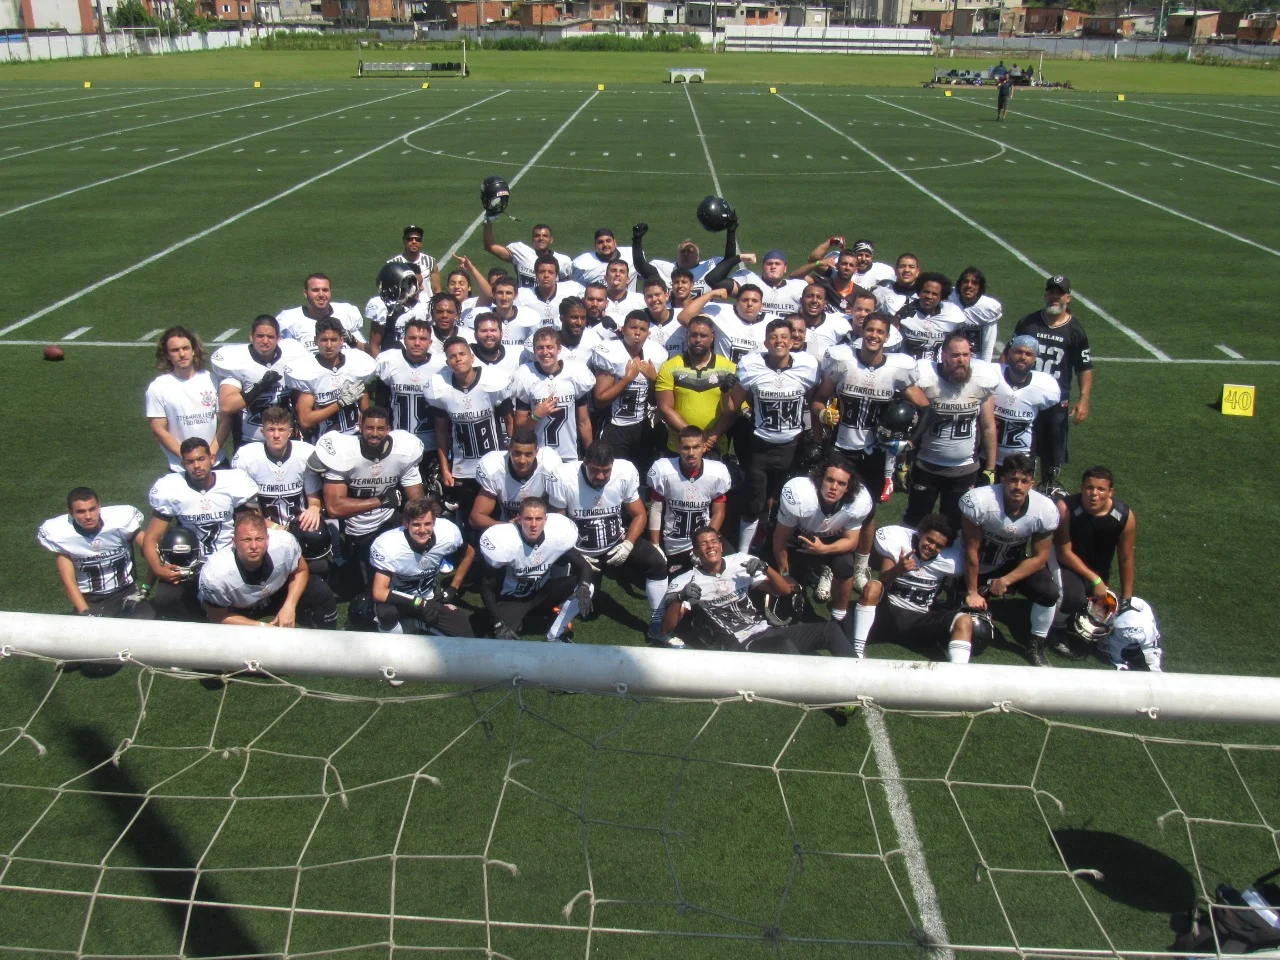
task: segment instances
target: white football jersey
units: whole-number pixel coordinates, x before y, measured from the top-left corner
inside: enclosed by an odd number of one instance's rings
[[[197,537],[202,558],[231,543],[233,532],[233,515],[236,508],[258,496],[258,490],[253,480],[242,469],[213,470],[214,485],[208,490],[198,490],[191,487],[184,473],[170,473],[156,481],[149,492],[149,504],[156,515],[166,519],[174,519]]]
[[[753,558],[745,553],[733,553],[723,557],[723,569],[717,574],[709,573],[696,566],[670,581],[664,605],[670,605],[689,582],[696,583],[702,594],[691,606],[704,614],[723,639],[731,639],[744,645],[751,637],[768,629],[768,624],[759,614],[749,598],[750,587],[766,582],[767,576],[762,572],[752,576],[743,567]]]
[[[510,346],[499,342],[497,350],[497,358],[491,362],[482,358],[475,345],[471,347],[477,363],[483,366],[497,368],[512,378],[524,360],[523,355],[524,347]]]
[[[422,484],[419,466],[424,450],[421,441],[413,435],[400,430],[392,430],[388,436],[391,442],[389,453],[376,461],[364,458],[359,437],[334,433],[326,434],[316,445],[309,465],[310,469],[320,474],[325,482],[346,483],[348,497],[358,499],[377,499],[394,486],[408,487]],[[371,533],[392,517],[394,510],[381,507],[346,518],[342,522],[344,530],[353,535]]]
[[[40,545],[54,554],[68,557],[72,561],[79,590],[87,597],[92,598],[111,593],[134,584],[134,539],[142,528],[143,516],[136,508],[126,505],[100,507],[101,528],[93,534],[82,530],[66,514],[46,520],[38,530],[37,539]]]
[[[917,303],[915,312],[901,318],[898,322],[903,338],[901,351],[915,358],[936,359],[943,340],[949,333],[965,328],[965,317],[957,306],[946,301],[941,301],[938,314],[924,314]]]
[[[965,318],[965,331],[968,336],[976,356],[985,361],[990,362],[994,355],[994,348],[998,331],[998,324],[1003,314],[1003,308],[999,301],[988,295],[981,295],[975,303],[967,307],[960,303],[958,292],[954,290],[947,300],[960,308]]]
[[[905,305],[916,298],[914,290],[903,293],[897,290],[894,279],[890,280],[874,287],[872,291],[877,301],[879,310],[893,316]]]
[[[427,449],[435,449],[434,419],[429,410],[425,389],[435,375],[446,368],[443,351],[431,351],[423,362],[415,364],[409,360],[402,348],[394,348],[380,353],[376,360],[374,372],[375,377],[390,389],[391,428],[411,433],[419,438]]]
[[[480,458],[489,452],[498,449],[503,435],[496,409],[511,398],[511,378],[499,368],[479,366],[479,373],[468,390],[455,387],[451,370],[443,371],[435,376],[427,387],[427,397],[431,405],[445,412],[449,416],[452,441],[451,471],[456,478],[473,478]]]
[[[1002,369],[995,395],[995,412],[997,431],[997,463],[1002,463],[1008,456],[1019,453],[1031,454],[1034,421],[1041,411],[1058,405],[1061,399],[1059,383],[1056,378],[1046,373],[1032,370],[1029,382],[1021,387],[1015,387],[1009,383]]]
[[[390,337],[384,335],[381,344],[382,350],[402,342],[405,325],[413,318],[430,323],[430,310],[429,299],[419,299],[398,315],[395,324],[394,335]],[[378,329],[385,323],[388,316],[388,307],[379,295],[375,295],[368,300],[363,315],[370,323],[370,330]]]
[[[888,603],[900,608],[922,613],[928,612],[947,582],[959,576],[963,568],[964,556],[962,543],[956,541],[941,551],[929,562],[923,563],[919,554],[915,555],[917,568],[896,577],[887,589]],[[879,528],[876,532],[874,542],[875,552],[895,562],[916,551],[916,531],[906,526],[893,525]]]
[[[774,287],[762,278],[753,276],[748,282],[753,283],[762,290],[763,306],[760,316],[766,322],[784,317],[799,310],[800,300],[808,281],[797,278],[785,278],[779,286]]]
[[[980,573],[985,574],[1024,557],[1026,545],[1033,537],[1052,533],[1059,525],[1059,513],[1053,500],[1033,490],[1029,492],[1029,503],[1021,516],[1013,518],[1006,513],[1002,484],[976,487],[966,492],[960,500],[960,509],[963,516],[982,529],[982,543],[980,549]]]
[[[763,350],[767,323],[762,318],[747,324],[737,314],[733,302],[707,303],[701,313],[711,319],[715,329],[715,352],[736,364],[747,354]]]
[[[522,288],[533,288],[536,283],[535,264],[539,254],[531,245],[523,241],[515,241],[505,245],[510,255],[512,267],[515,271],[517,281]],[[559,265],[559,280],[570,280],[573,275],[573,261],[566,255],[547,250],[548,255],[554,256]]]
[[[505,522],[516,516],[520,502],[528,497],[547,498],[548,486],[562,465],[562,461],[552,449],[541,447],[537,450],[533,473],[523,480],[516,478],[511,471],[507,453],[503,451],[493,451],[482,457],[475,473],[479,488],[494,498],[499,508],[498,519]]]
[[[874,261],[866,272],[855,271],[852,278],[855,285],[867,290],[873,290],[881,284],[892,284],[896,278],[896,273],[893,266],[883,262]]]
[[[956,385],[940,376],[938,364],[924,358],[916,363],[916,384],[930,401],[933,415],[929,428],[922,439],[917,459],[944,468],[961,468],[976,464],[976,453],[979,430],[978,417],[983,401],[995,392],[1000,376],[998,366],[980,361],[971,361],[971,375],[967,383]]]
[[[167,422],[167,428],[179,443],[191,437],[198,437],[212,444],[217,432],[219,407],[218,391],[213,378],[208,371],[197,371],[190,379],[183,380],[170,373],[157,377],[147,388],[145,399],[145,417],[150,418],[164,418]],[[171,471],[183,470],[180,456],[165,450]],[[216,461],[220,463],[225,460],[225,451],[219,451]]]
[[[606,297],[605,314],[614,320],[619,330],[623,327],[626,316],[634,310],[646,310],[647,305],[642,294],[630,290],[621,299],[615,300],[610,297]]]
[[[318,359],[311,365],[298,364],[291,367],[285,381],[293,392],[311,394],[314,398],[315,409],[339,402],[339,393],[350,382],[360,382],[368,386],[375,377],[376,361],[365,352],[343,348],[340,366],[332,369],[324,366]],[[358,433],[360,417],[359,401],[341,407],[336,413],[305,433],[311,441],[329,432]]]
[[[623,505],[639,501],[639,480],[637,470],[631,462],[623,459],[614,459],[610,480],[599,490],[587,482],[582,467],[576,463],[564,464],[556,473],[548,488],[549,501],[553,507],[564,509],[568,517],[576,523],[579,531],[578,548],[583,554],[598,555],[610,549],[623,539],[628,526]]]
[[[373,569],[389,576],[391,590],[411,594],[433,595],[438,574],[442,562],[463,547],[463,538],[459,527],[447,518],[440,517],[435,520],[433,536],[424,547],[420,547],[411,540],[406,529],[402,527],[384,532],[375,539],[370,548],[370,563]]]
[[[828,313],[818,327],[807,327],[804,350],[821,363],[834,346],[848,342],[851,335],[851,324],[843,314]]]
[[[571,346],[564,341],[562,332],[561,350],[559,359],[566,363],[573,361],[579,362],[585,365],[589,363],[590,357],[595,348],[605,341],[601,336],[599,330],[587,326],[583,332],[577,344]],[[537,330],[526,339],[521,356],[521,365],[535,363],[534,345]]]
[[[267,568],[265,572],[260,568],[252,583],[246,582],[231,544],[222,547],[209,556],[201,568],[199,578],[199,597],[202,603],[215,607],[240,611],[248,611],[271,600],[276,593],[284,588],[302,556],[301,549],[296,539],[287,531],[273,528],[268,530],[268,544],[263,566]]]
[[[548,581],[552,568],[564,554],[573,549],[578,538],[578,530],[574,522],[564,515],[548,513],[543,535],[537,543],[531,544],[525,540],[517,523],[497,524],[486,529],[480,539],[480,551],[485,562],[490,566],[505,571],[500,595],[509,598],[527,598],[536,594]]]
[[[621,259],[628,265],[633,281],[636,275],[631,247],[617,246],[616,255],[609,261],[601,260],[594,249],[589,250],[579,255],[573,259],[572,264],[574,271],[574,280],[583,285],[594,282],[603,282],[608,264],[613,259]]]
[[[744,356],[737,369],[740,386],[747,391],[754,418],[754,435],[765,442],[773,444],[787,443],[798,437],[803,428],[803,414],[806,407],[806,396],[821,380],[818,361],[806,353],[789,354],[790,362],[785,368],[775,370],[769,366],[764,353],[752,353]]]
[[[281,311],[276,318],[280,326],[280,337],[297,341],[314,355],[318,351],[315,342],[315,325],[317,321],[306,315],[303,305]],[[358,307],[350,303],[331,301],[329,315],[341,323],[344,331],[358,343],[364,343],[363,325],[364,319]]]
[[[543,300],[534,287],[522,287],[517,294],[517,303],[529,308],[538,314],[543,325],[559,326],[560,322],[559,306],[562,300],[570,296],[581,298],[585,292],[585,285],[571,280],[559,280],[555,292],[550,299]]]
[[[321,495],[321,477],[307,466],[315,450],[311,444],[300,441],[289,441],[282,460],[273,459],[262,442],[247,444],[238,449],[232,461],[232,467],[243,471],[253,480],[259,491],[259,504],[265,517],[283,526],[287,526],[307,508],[307,497]]]
[[[664,349],[668,359],[679,354],[684,350],[687,340],[685,326],[681,325],[676,318],[677,311],[673,310],[671,318],[664,324],[655,324],[651,323],[648,341]]]
[[[1121,670],[1129,668],[1124,656],[1125,649],[1138,648],[1151,672],[1162,672],[1162,656],[1161,637],[1154,611],[1148,603],[1140,598],[1135,597],[1130,600],[1130,607],[1116,616],[1112,631],[1102,643],[1112,665]]]
[[[536,363],[523,364],[513,377],[512,392],[517,409],[531,410],[543,400],[552,395],[558,398],[559,409],[535,423],[539,447],[554,451],[562,461],[573,461],[579,458],[579,438],[577,406],[587,403],[595,384],[595,377],[584,364],[571,360],[561,360],[559,372],[547,376]]]
[[[882,348],[885,353],[900,352],[900,348],[903,342],[903,338],[901,333],[896,326],[891,325],[888,332],[888,336]],[[861,348],[863,344],[861,336],[855,336],[851,322],[850,344],[855,350]]]
[[[873,512],[874,504],[868,491],[860,485],[857,494],[850,500],[829,513],[823,510],[819,495],[812,481],[806,476],[790,478],[783,486],[778,504],[777,524],[795,528],[796,533],[821,537],[835,536],[862,525]]]
[[[708,273],[724,259],[718,255],[698,262],[690,271],[694,279],[691,296],[696,297],[706,292],[707,287],[703,280]],[[651,266],[655,267],[666,284],[670,288],[672,274],[676,267],[675,262],[661,259],[649,261]],[[730,274],[730,278],[740,283],[754,282],[754,274],[744,266],[740,265],[735,271]]]
[[[258,360],[248,344],[234,344],[221,347],[211,356],[210,363],[213,377],[219,388],[225,383],[232,383],[242,391],[250,389],[260,381],[269,370],[279,373],[282,378],[272,389],[265,391],[250,405],[246,405],[240,413],[242,442],[261,439],[261,415],[267,408],[279,405],[291,410],[290,391],[287,382],[287,376],[292,366],[307,366],[315,362],[312,354],[296,341],[281,338],[273,361],[266,365]]]
[[[865,365],[852,345],[840,345],[831,349],[823,362],[823,375],[832,378],[839,402],[840,418],[835,443],[839,449],[856,452],[871,451],[876,445],[875,432],[880,412],[889,401],[915,382],[918,375],[916,362],[902,354],[884,354],[884,362],[875,367]]]
[[[691,477],[685,475],[678,457],[656,459],[648,473],[648,484],[652,499],[663,504],[662,547],[668,556],[690,551],[692,547],[691,533],[709,522],[711,503],[724,500],[731,486],[729,470],[722,462],[706,459],[698,474]]]
[[[501,320],[501,342],[510,349],[518,353],[532,334],[538,329],[546,324],[540,312],[518,301],[514,304],[515,312],[511,318]],[[468,340],[474,342],[474,325],[469,325],[462,333]],[[478,312],[493,312],[493,307],[487,307]]]
[[[649,414],[649,400],[653,385],[642,373],[636,376],[612,402],[610,409],[610,421],[617,426],[627,426],[644,422]],[[589,368],[596,373],[606,373],[618,378],[624,377],[631,356],[621,340],[611,340],[599,345],[593,352]],[[641,346],[640,358],[651,363],[655,369],[660,369],[667,359],[667,353],[663,348],[646,339]]]

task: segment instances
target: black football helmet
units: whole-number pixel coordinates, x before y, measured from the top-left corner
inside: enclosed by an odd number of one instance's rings
[[[164,562],[180,568],[183,572],[183,580],[189,579],[195,576],[201,563],[199,540],[193,532],[181,526],[173,526],[168,529],[161,539],[157,549],[160,559]]]
[[[714,196],[707,196],[702,200],[697,209],[696,216],[703,227],[710,232],[721,232],[727,229],[735,216],[735,211],[728,201],[720,197]]]
[[[904,399],[899,399],[890,402],[881,410],[877,419],[876,434],[877,444],[883,449],[895,452],[900,452],[897,448],[907,439],[916,421],[916,408],[912,403]]]
[[[297,540],[302,551],[303,558],[309,561],[321,560],[330,556],[332,551],[332,542],[329,528],[323,524],[315,531],[305,531],[301,529],[296,519],[289,524],[289,531]]]
[[[806,600],[805,593],[801,590],[797,590],[785,596],[776,597],[767,593],[764,598],[764,617],[772,626],[781,627],[802,623],[806,608]]]
[[[419,291],[418,275],[411,265],[400,262],[389,262],[382,267],[377,278],[377,283],[380,297],[388,307],[406,302],[416,296]]]
[[[971,649],[976,654],[993,643],[995,639],[995,629],[993,620],[990,613],[985,610],[967,610],[972,620],[972,634]]]
[[[496,176],[491,176],[484,180],[481,187],[480,196],[481,202],[487,216],[496,217],[505,212],[509,201],[510,187],[504,178]]]

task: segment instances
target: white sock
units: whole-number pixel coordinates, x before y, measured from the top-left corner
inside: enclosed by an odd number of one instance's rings
[[[838,609],[832,608],[831,613],[831,618],[833,621],[840,622],[846,619],[847,609]]]
[[[967,641],[954,639],[949,641],[947,651],[948,660],[953,663],[966,663],[970,662],[971,644]]]
[[[754,539],[759,523],[759,518],[751,520],[744,519],[740,521],[739,536],[739,552],[748,552]]]
[[[1056,607],[1036,604],[1032,604],[1030,613],[1031,633],[1035,636],[1041,638],[1047,638],[1051,628]]]
[[[397,620],[390,628],[379,627],[379,632],[386,634],[403,634],[403,628],[401,623]]]
[[[646,593],[651,612],[651,626],[659,625],[665,611],[663,601],[667,592],[669,581],[665,578],[660,580],[647,580],[645,585]]]
[[[853,644],[858,657],[864,657],[867,640],[874,624],[876,613],[876,607],[867,605],[855,604],[854,619]]]
[[[547,634],[547,639],[553,641],[559,640],[567,625],[577,614],[580,609],[575,595],[571,595],[568,599],[561,604],[560,611],[553,622]],[[589,589],[594,597],[594,586],[589,584]]]

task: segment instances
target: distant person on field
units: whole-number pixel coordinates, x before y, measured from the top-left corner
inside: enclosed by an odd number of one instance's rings
[[[1004,122],[1007,118],[1008,106],[1013,94],[1013,77],[1009,74],[1002,74],[999,79],[997,85],[997,122]]]
[[[404,263],[413,267],[419,278],[419,289],[438,293],[442,288],[438,266],[433,258],[423,250],[424,229],[416,224],[404,227],[402,252],[388,259],[386,263]]]

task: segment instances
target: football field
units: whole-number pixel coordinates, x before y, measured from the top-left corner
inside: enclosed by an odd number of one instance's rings
[[[1280,97],[1018,91],[1007,124],[995,123],[994,92],[897,88],[620,85],[468,82],[232,81],[7,82],[0,80],[0,414],[9,427],[0,434],[0,607],[60,613],[66,604],[34,531],[78,484],[139,508],[164,464],[141,411],[159,330],[180,321],[212,344],[245,340],[252,317],[298,304],[305,274],[327,272],[336,298],[363,305],[406,223],[420,223],[441,266],[459,251],[483,267],[477,188],[492,173],[512,183],[511,220],[496,225],[499,242],[525,238],[534,222],[551,223],[559,250],[576,256],[605,225],[627,244],[632,223],[648,222],[647,255],[668,258],[686,236],[719,253],[692,215],[702,196],[720,193],[738,208],[744,250],[784,249],[795,266],[826,236],[871,237],[882,261],[908,250],[950,277],[977,264],[1006,311],[1001,336],[1041,303],[1045,275],[1067,274],[1096,359],[1092,415],[1072,430],[1068,488],[1086,465],[1106,464],[1139,518],[1137,592],[1159,612],[1168,671],[1276,676],[1274,508],[1280,377]],[[1174,940],[1177,915],[1224,881],[1239,886],[1280,865],[1280,752],[1219,745],[1277,743],[1270,729],[1155,724],[1146,718],[1082,725],[1010,715],[856,717],[841,725],[819,709],[744,701],[668,704],[511,689],[460,694],[352,681],[243,679],[222,687],[178,674],[127,671],[95,679],[7,656],[0,668],[0,949],[24,956],[409,956],[424,950],[519,959],[909,956],[927,938],[961,955],[1106,956],[1161,952]],[[577,642],[642,644],[647,615],[642,583],[613,587]],[[1005,637],[983,662],[1021,664],[1027,605],[1008,600],[995,613]],[[1254,417],[1222,415],[1223,384],[1255,386]],[[873,646],[870,656],[919,660],[918,651]],[[62,364],[40,359],[50,342],[67,350]],[[1100,663],[1055,663],[1055,670],[1106,670]],[[879,517],[894,523],[904,506],[897,495]]]

